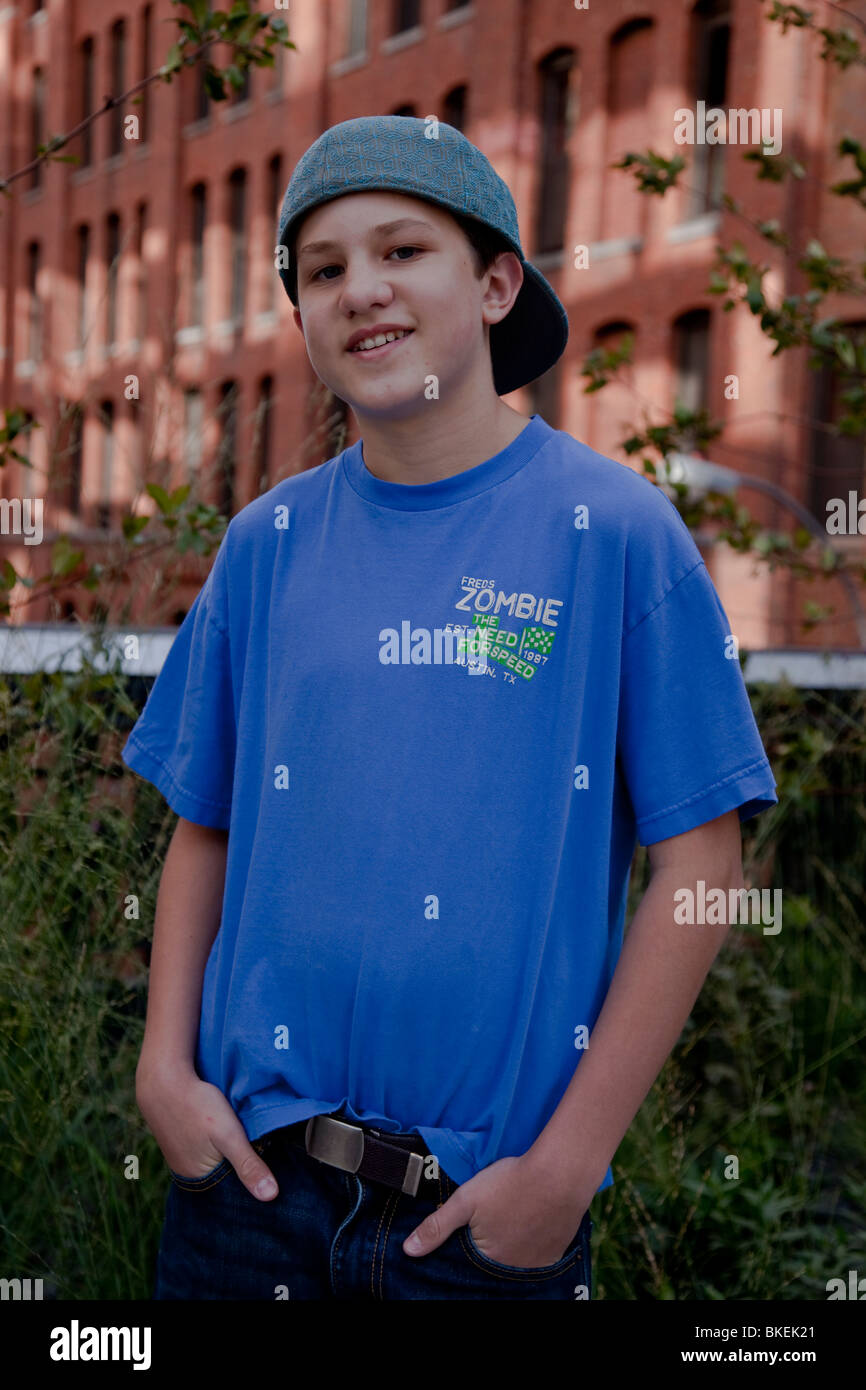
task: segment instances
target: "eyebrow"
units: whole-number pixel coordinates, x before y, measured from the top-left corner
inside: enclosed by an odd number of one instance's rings
[[[422,219],[414,218],[404,218],[378,225],[372,229],[374,235],[385,237],[408,228],[415,227],[425,230],[429,233],[434,233],[434,228],[427,222]],[[332,239],[306,243],[298,252],[296,258],[299,262],[304,255],[316,255],[340,249],[340,244]]]

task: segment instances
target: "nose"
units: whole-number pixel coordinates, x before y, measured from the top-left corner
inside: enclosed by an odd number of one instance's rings
[[[362,257],[349,258],[345,269],[340,298],[341,307],[347,312],[363,314],[373,305],[386,306],[394,299],[394,292],[378,266]]]

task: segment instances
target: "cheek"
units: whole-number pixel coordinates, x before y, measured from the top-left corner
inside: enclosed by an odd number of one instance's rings
[[[436,333],[437,341],[458,355],[462,355],[474,347],[477,341],[483,337],[483,327],[478,306],[470,296],[456,297],[449,305],[447,314],[443,314],[440,304],[440,316]]]

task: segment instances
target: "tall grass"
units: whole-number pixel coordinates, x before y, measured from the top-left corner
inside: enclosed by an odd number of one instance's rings
[[[866,1139],[862,1045],[866,1029],[863,922],[866,918],[866,702],[862,693],[833,696],[762,687],[752,692],[755,712],[779,784],[780,806],[743,826],[747,883],[783,888],[784,924],[778,936],[763,936],[760,926],[733,927],[680,1040],[615,1157],[614,1186],[593,1202],[594,1295],[606,1299],[823,1299],[827,1279],[866,1268],[863,1225]],[[43,1278],[46,1297],[148,1299],[168,1182],[164,1163],[134,1104],[134,1073],[143,1031],[148,946],[161,867],[176,818],[153,787],[127,773],[118,753],[144,701],[146,685],[86,666],[81,672],[0,681],[0,989],[4,1001],[0,1058],[0,1213],[3,1277]],[[630,914],[647,880],[648,857],[639,849],[631,878]],[[724,1176],[729,1155],[739,1159],[739,1178]]]

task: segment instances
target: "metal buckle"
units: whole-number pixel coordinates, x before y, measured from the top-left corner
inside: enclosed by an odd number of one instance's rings
[[[401,1191],[412,1196],[416,1196],[423,1168],[423,1156],[413,1151],[408,1151],[407,1156],[408,1160],[406,1172]]]
[[[324,1163],[352,1173],[357,1171],[363,1159],[364,1149],[364,1130],[327,1115],[317,1115],[310,1118],[305,1131],[305,1145],[307,1152]]]

